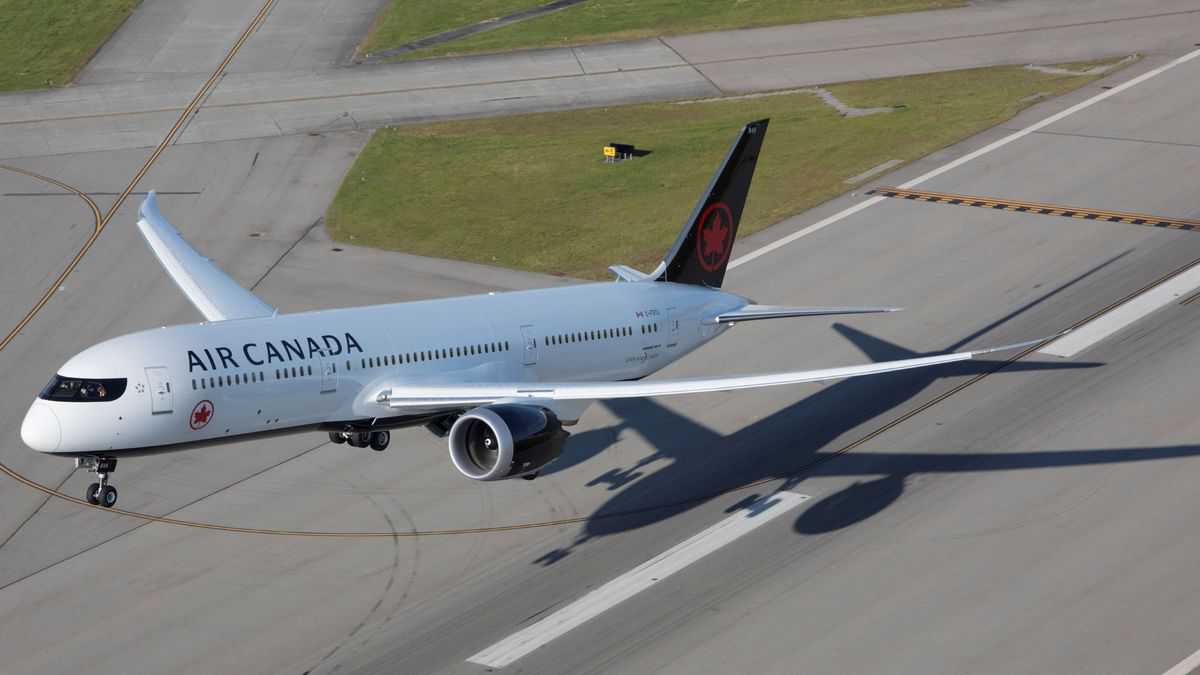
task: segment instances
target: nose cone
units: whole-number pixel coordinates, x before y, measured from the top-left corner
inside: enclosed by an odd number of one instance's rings
[[[53,452],[57,450],[61,441],[61,430],[59,422],[51,408],[44,401],[38,400],[31,406],[24,419],[21,429],[21,436],[24,443],[29,447],[40,452]]]

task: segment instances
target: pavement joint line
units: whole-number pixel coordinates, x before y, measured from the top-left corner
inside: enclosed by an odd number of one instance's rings
[[[719,95],[724,96],[725,92],[705,73],[695,64],[686,59],[681,53],[660,36],[657,41],[669,50],[684,64],[690,67],[699,75],[706,80]]]
[[[1127,90],[1200,56],[1200,49],[1196,49],[1161,66],[1157,67],[1110,89],[1105,90],[1091,97],[934,169],[900,185],[899,189],[910,189],[1005,146]],[[727,267],[733,269],[786,246],[803,237],[814,233],[883,201],[888,198],[877,195],[849,207],[839,212],[732,260]]]
[[[169,513],[176,513],[195,505],[212,496],[263,475],[287,463],[325,447],[329,443],[321,442],[314,446],[306,448],[295,454],[213,490],[188,502],[173,508]],[[59,560],[46,564],[35,570],[0,586],[1,591],[65,562],[76,558],[98,547],[131,534],[156,521],[150,518],[137,523],[128,529],[118,532],[99,541],[86,548]],[[75,499],[61,492],[61,486],[74,475],[76,469],[71,469],[60,485],[60,490],[45,492],[48,498],[56,497],[69,502],[77,502],[83,505],[94,506],[85,501]],[[15,478],[28,486],[32,481],[20,476],[4,465],[0,463],[0,472]]]
[[[707,556],[808,501],[810,496],[788,491],[781,491],[757,499],[740,510],[662,553],[597,588],[551,614],[468,658],[469,662],[492,668],[503,668],[610,609],[661,582]]]
[[[1164,141],[1148,139],[1108,136],[1068,132],[1038,131],[1039,135],[1082,138],[1097,140],[1103,140],[1121,142],[1127,142],[1178,147],[1195,148],[1200,147],[1200,144],[1192,143]]]
[[[976,33],[912,40],[811,50],[805,50],[767,55],[729,58],[694,62],[699,65],[719,64],[799,56],[838,53],[852,51],[936,43],[967,39],[972,39],[1046,31],[1125,22],[1146,20],[1200,13],[1200,9],[1195,10],[1183,10],[1131,17],[1116,17],[1108,19],[1030,27],[1000,31]]]
[[[49,501],[54,498],[52,494],[44,494],[40,503],[0,542],[0,550],[10,542],[33,518],[37,516]],[[74,468],[66,472],[62,479],[54,489],[56,491],[61,491],[67,482],[74,473]]]
[[[639,68],[625,68],[619,71],[610,71],[595,73],[576,73],[445,85],[435,85],[349,92],[336,94],[301,96],[204,105],[202,109],[221,109],[333,100],[342,99],[462,89],[533,82],[547,82],[585,77],[600,77],[619,74],[678,69],[696,70],[694,66],[685,62],[666,66],[650,66]],[[69,121],[173,112],[182,109],[175,107],[144,110],[139,110],[33,119],[0,121],[0,126],[28,124],[40,124],[48,122]]]

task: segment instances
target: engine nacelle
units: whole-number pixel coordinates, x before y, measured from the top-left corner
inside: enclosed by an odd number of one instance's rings
[[[449,433],[450,457],[456,469],[469,478],[482,481],[490,481],[516,477],[536,471],[559,456],[568,435],[555,414],[548,409],[518,404],[501,404],[476,408],[461,415],[454,423]]]

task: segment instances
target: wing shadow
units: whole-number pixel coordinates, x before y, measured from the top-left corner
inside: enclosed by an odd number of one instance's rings
[[[588,486],[603,486],[616,493],[590,515],[577,539],[570,546],[552,551],[534,562],[547,566],[562,559],[578,545],[601,536],[636,529],[666,519],[716,497],[737,486],[770,479],[795,477],[821,460],[820,451],[846,433],[910,401],[941,378],[992,373],[1092,368],[1103,364],[1035,361],[972,360],[936,367],[840,381],[726,437],[652,400],[614,400],[604,404],[622,421],[612,426],[585,432],[573,437],[564,456],[544,473],[558,472],[577,465],[610,445],[627,429],[636,430],[655,451],[629,467],[618,467],[590,480]],[[904,472],[886,472],[898,478],[873,481],[868,488],[849,495],[854,503],[862,503],[859,516],[843,511],[841,517],[853,523],[885,507],[902,494]],[[834,324],[834,329],[874,361],[910,358],[925,355],[842,324]],[[937,352],[958,350],[1013,318],[1050,299],[1128,254],[1127,250]],[[833,527],[838,521],[830,515],[802,528]],[[649,472],[648,465],[665,462],[657,471]]]

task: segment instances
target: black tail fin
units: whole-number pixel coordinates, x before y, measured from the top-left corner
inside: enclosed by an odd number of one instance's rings
[[[757,161],[765,136],[769,120],[764,119],[747,124],[743,129],[697,204],[684,228],[664,260],[665,266],[657,280],[700,285],[719,288],[722,284]]]

